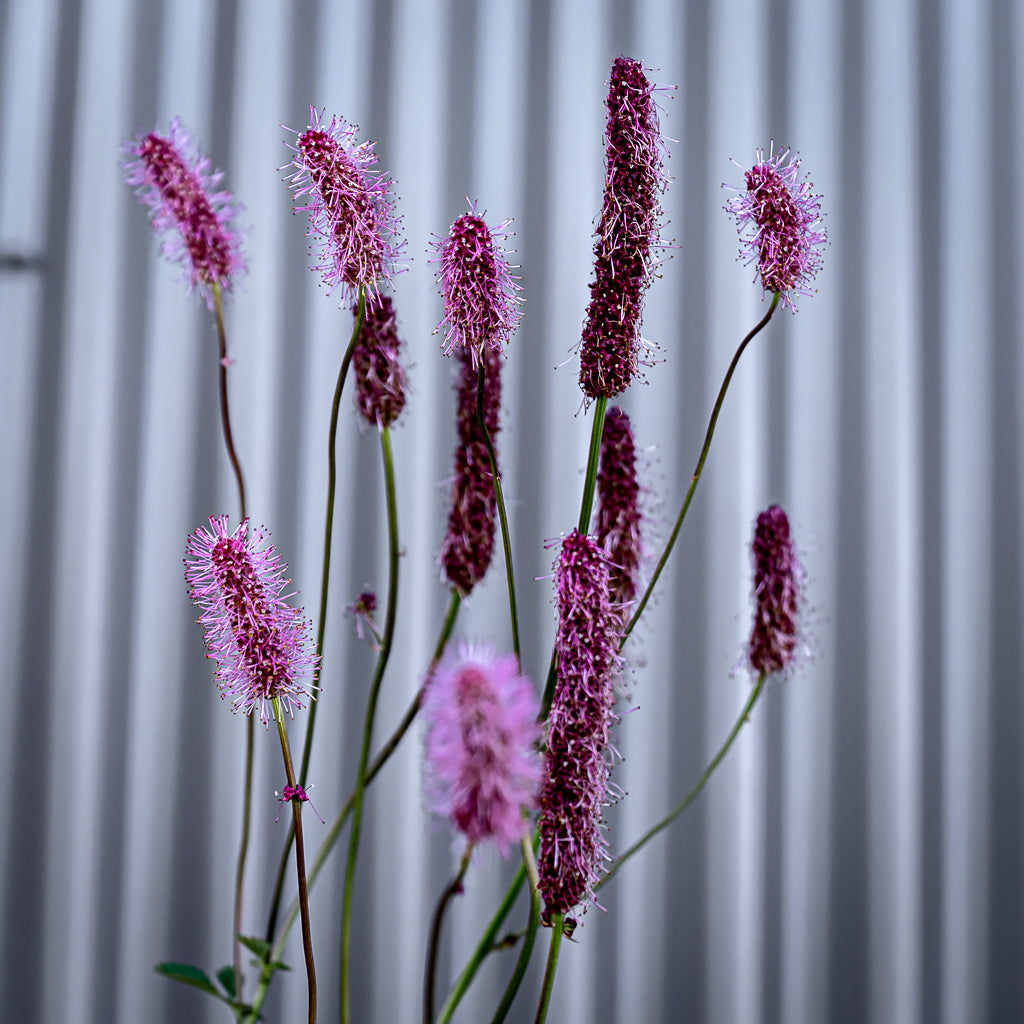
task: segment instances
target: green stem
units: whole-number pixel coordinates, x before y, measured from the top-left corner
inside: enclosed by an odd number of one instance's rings
[[[513,648],[517,661],[521,668],[521,656],[513,562],[509,530],[496,452],[486,424],[484,405],[485,373],[485,361],[481,356],[478,372],[477,405],[478,423],[489,454],[497,506],[499,515],[504,551],[510,611]]]
[[[462,883],[470,862],[473,844],[469,842],[467,846],[458,871],[450,884],[446,887],[439,900],[434,913],[427,951],[424,973],[423,1024],[432,1024],[437,960],[442,923],[446,910],[452,899],[462,891]]]
[[[227,355],[226,336],[220,287],[215,282],[212,287],[219,342],[219,387],[222,427],[226,449],[235,474],[240,502],[242,519],[246,519],[246,498],[243,474],[234,444],[229,413],[227,382],[227,371],[229,364]]]
[[[735,353],[725,376],[712,411],[702,449],[680,512],[662,556],[640,601],[621,638],[620,650],[633,630],[645,608],[673,548],[693,497],[708,455],[720,412],[730,383],[741,356],[750,342],[769,322],[781,299],[781,292],[775,292],[769,308],[765,315],[741,342]]]
[[[549,950],[538,1008],[534,1024],[542,1024],[546,1019],[550,998],[552,993],[562,937],[564,915],[560,913],[553,916],[551,924],[551,938]]]
[[[614,876],[624,863],[636,853],[652,838],[670,825],[696,798],[720,763],[724,759],[763,691],[767,676],[762,672],[751,694],[725,742],[681,803],[647,831],[615,860],[607,872],[595,887],[595,892],[602,887]]]
[[[352,823],[343,898],[341,954],[341,1024],[349,1024],[350,1018],[349,987],[348,983],[351,945],[351,914],[355,872],[361,829],[363,803],[372,730],[381,683],[390,654],[394,637],[398,590],[399,560],[399,542],[394,467],[389,428],[383,427],[380,432],[385,484],[389,540],[389,566],[388,599],[384,634],[368,702],[353,804]]]

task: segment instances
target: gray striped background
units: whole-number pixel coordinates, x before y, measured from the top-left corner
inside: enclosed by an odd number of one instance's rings
[[[250,273],[229,304],[233,407],[254,518],[269,525],[309,608],[317,606],[328,401],[351,321],[319,289],[278,168],[288,159],[279,124],[303,128],[311,101],[360,124],[397,180],[412,266],[395,290],[414,394],[396,437],[404,555],[398,645],[383,691],[379,735],[388,733],[416,688],[447,603],[436,566],[453,444],[450,367],[431,332],[441,312],[424,246],[475,198],[494,221],[513,215],[527,311],[508,356],[502,448],[530,673],[542,677],[554,628],[545,540],[573,526],[588,435],[571,356],[586,305],[592,224],[601,202],[605,81],[616,52],[637,56],[680,89],[663,114],[674,179],[666,203],[678,249],[651,290],[644,327],[661,360],[625,399],[647,458],[650,520],[663,538],[684,492],[713,396],[734,346],[763,310],[718,187],[770,139],[798,148],[824,200],[831,241],[816,296],[774,322],[741,364],[693,513],[633,655],[636,709],[619,728],[625,801],[609,815],[615,851],[679,798],[724,737],[749,688],[736,666],[749,618],[746,540],[756,511],[777,500],[790,510],[810,574],[812,655],[789,681],[771,687],[731,757],[693,810],[616,879],[563,954],[552,1016],[560,1021],[828,1022],[1016,1022],[1024,1019],[1022,666],[1021,279],[1024,12],[1015,0],[561,2],[0,0],[0,528],[1,773],[8,792],[0,845],[0,1017],[5,1022],[226,1020],[206,998],[155,976],[152,964],[171,957],[215,969],[228,960],[244,727],[217,699],[180,572],[186,533],[236,503],[218,432],[215,338],[206,308],[185,296],[116,167],[121,139],[180,114],[248,209]],[[446,828],[426,822],[420,808],[418,732],[372,788],[359,879],[354,1001],[359,1021],[416,1021],[427,917],[456,857]],[[363,586],[385,589],[385,543],[378,447],[345,403],[336,559],[312,798],[328,818],[350,789],[372,659],[341,610]],[[268,882],[285,828],[273,823],[282,775],[274,737],[260,732],[247,931],[263,928]],[[511,868],[484,857],[449,919],[443,978],[458,971]],[[337,863],[313,895],[323,1020],[335,1019],[340,896]],[[460,619],[460,632],[509,644],[500,562]],[[285,954],[299,971],[277,980],[268,1020],[306,1019],[298,940]],[[494,956],[459,1020],[488,1020],[512,962]],[[528,976],[516,1019],[532,1019],[540,966]]]

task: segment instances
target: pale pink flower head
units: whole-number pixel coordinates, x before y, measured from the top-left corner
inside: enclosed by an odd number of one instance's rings
[[[821,249],[827,242],[820,207],[821,196],[813,193],[813,185],[807,177],[800,174],[801,160],[787,148],[775,152],[773,143],[767,155],[758,148],[755,165],[745,172],[745,189],[722,186],[735,193],[726,203],[725,210],[735,216],[741,240],[741,256],[745,254],[747,263],[756,262],[764,293],[781,292],[783,303],[796,313],[793,295],[813,295],[810,283],[821,267],[822,257]]]
[[[788,517],[780,506],[772,505],[758,515],[751,547],[755,609],[747,653],[751,668],[759,674],[784,673],[792,664],[800,643],[800,614],[803,597],[803,572],[793,544]]]
[[[209,307],[213,308],[212,286],[216,285],[226,292],[246,268],[241,252],[241,232],[236,223],[241,208],[228,191],[218,190],[223,174],[212,168],[209,158],[199,153],[179,119],[173,119],[166,136],[153,132],[142,134],[124,144],[123,149],[126,158],[122,166],[126,182],[135,188],[139,200],[150,207],[154,230],[163,236],[161,254],[184,269],[190,287],[204,296]]]
[[[444,354],[450,354],[455,348],[465,348],[471,353],[474,368],[486,349],[494,348],[500,351],[514,332],[521,316],[518,306],[523,300],[516,293],[521,290],[514,278],[507,257],[510,252],[500,247],[500,241],[508,237],[511,219],[491,228],[477,212],[475,204],[471,204],[470,211],[455,220],[447,237],[435,236],[434,248],[439,266],[438,279],[444,302],[444,315],[437,329],[445,328]]]
[[[399,224],[391,180],[378,169],[374,142],[356,142],[357,128],[334,116],[327,125],[323,113],[310,106],[311,123],[304,131],[295,131],[293,173],[288,181],[294,191],[295,211],[310,213],[309,235],[320,245],[319,262],[315,265],[329,291],[340,289],[342,306],[356,301],[360,288],[375,296],[381,283],[390,283],[405,242],[398,238]]]
[[[448,818],[470,843],[492,842],[504,856],[529,827],[523,812],[534,807],[540,771],[536,745],[541,731],[537,722],[539,701],[531,681],[520,672],[515,655],[500,655],[487,645],[462,643],[438,664],[426,685],[421,707],[427,724],[424,769],[426,801],[431,811]]]
[[[277,698],[290,716],[312,696],[312,678],[317,662],[309,624],[301,610],[289,606],[281,593],[290,582],[284,575],[287,568],[271,545],[262,546],[271,534],[262,526],[251,532],[248,518],[231,533],[227,530],[228,516],[210,517],[210,529],[198,528],[188,539],[185,561],[185,574],[193,603],[202,610],[198,623],[204,627],[208,656],[218,662],[216,680],[224,698],[231,698],[233,710],[248,715],[258,706],[263,724],[269,725],[272,701]]]

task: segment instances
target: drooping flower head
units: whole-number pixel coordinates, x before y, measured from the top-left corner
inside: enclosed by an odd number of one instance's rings
[[[603,831],[603,808],[609,801],[609,773],[614,752],[611,746],[611,730],[615,720],[613,683],[619,669],[618,640],[621,621],[609,598],[609,560],[606,551],[590,537],[575,530],[563,542],[556,569],[559,622],[557,634],[558,678],[548,720],[547,744],[539,803],[540,848],[538,866],[546,918],[555,913],[567,913],[584,900],[591,899],[608,846]]]
[[[166,137],[155,132],[140,135],[124,144],[125,161],[122,166],[126,182],[135,188],[140,201],[150,207],[154,229],[163,236],[161,254],[184,269],[191,289],[198,290],[213,309],[212,285],[216,284],[224,291],[229,291],[233,282],[247,270],[241,252],[241,232],[236,223],[241,207],[227,191],[218,190],[224,173],[213,169],[209,158],[199,153],[179,119],[173,119]]]
[[[449,818],[471,843],[493,842],[504,856],[528,826],[522,810],[534,808],[540,773],[539,758],[535,748],[541,730],[536,722],[540,704],[531,681],[520,673],[515,655],[498,655],[490,646],[461,643],[440,662],[426,686],[421,708],[427,725],[424,769],[426,801],[433,812]]]
[[[356,403],[361,415],[366,422],[381,429],[388,427],[397,419],[404,407],[406,399],[406,376],[400,357],[401,343],[397,333],[396,318],[391,297],[386,295],[376,295],[367,298],[363,323],[352,356],[352,363],[356,380]],[[358,303],[352,307],[354,316],[358,316]]]
[[[641,515],[639,505],[640,486],[637,478],[635,440],[628,415],[618,406],[607,410],[601,442],[600,467],[597,481],[599,500],[596,531],[597,541],[609,552],[611,600],[625,610],[635,598],[640,564],[643,552],[641,534]]]
[[[341,306],[354,303],[362,286],[374,296],[382,282],[390,283],[404,243],[398,237],[399,223],[390,179],[378,169],[374,142],[356,143],[357,128],[334,116],[328,125],[323,121],[324,113],[310,107],[311,124],[303,131],[295,131],[293,173],[288,180],[294,192],[295,212],[310,212],[310,226],[307,234],[321,245],[317,269],[329,291],[341,290]]]
[[[793,545],[788,517],[780,506],[772,505],[758,515],[751,547],[755,609],[747,653],[751,668],[758,673],[769,674],[783,672],[792,664],[799,645],[799,618],[802,599],[802,570]]]
[[[455,220],[447,237],[435,236],[433,247],[437,253],[436,263],[440,265],[438,279],[444,302],[444,315],[437,327],[446,329],[443,350],[448,355],[457,347],[471,351],[474,367],[486,349],[493,348],[500,350],[516,329],[521,315],[517,305],[523,301],[516,293],[521,289],[514,279],[507,258],[509,251],[500,247],[500,241],[508,237],[511,219],[492,228],[477,214],[475,204],[471,204],[470,211]]]
[[[796,312],[793,295],[812,295],[810,284],[822,265],[821,250],[827,239],[820,209],[821,196],[813,193],[813,186],[807,177],[800,174],[801,160],[787,148],[775,152],[773,143],[767,156],[762,149],[756,150],[756,164],[745,172],[745,189],[725,187],[736,194],[726,202],[725,210],[736,217],[741,241],[741,255],[746,254],[745,262],[756,262],[764,293],[782,292],[782,302]]]
[[[594,246],[595,268],[581,344],[580,386],[588,398],[612,397],[627,389],[637,371],[640,359],[642,310],[645,292],[657,265],[655,251],[666,247],[660,238],[660,195],[668,182],[662,166],[667,154],[660,131],[655,91],[639,62],[620,56],[613,63],[607,100],[606,169],[603,205]]]
[[[289,606],[281,595],[289,581],[284,574],[287,568],[271,545],[260,547],[271,535],[262,527],[251,532],[248,518],[229,534],[227,528],[228,516],[210,517],[210,529],[199,527],[188,539],[185,562],[185,574],[193,603],[202,610],[198,623],[204,627],[208,655],[219,663],[215,678],[224,698],[232,698],[232,709],[248,715],[257,707],[265,725],[272,715],[271,703],[276,697],[290,716],[312,695],[311,680],[316,663],[310,625],[300,610]]]
[[[458,442],[451,488],[451,503],[447,530],[439,558],[447,581],[465,598],[485,574],[491,562],[494,546],[497,504],[491,462],[477,414],[478,369],[474,367],[473,350],[458,349],[456,354],[459,364],[457,423]],[[500,415],[502,354],[498,348],[488,346],[483,350],[484,383],[483,404],[485,421],[492,443],[496,445]]]

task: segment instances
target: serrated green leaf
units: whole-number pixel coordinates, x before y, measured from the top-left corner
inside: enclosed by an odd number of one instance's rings
[[[261,938],[238,935],[239,941],[248,949],[255,954],[262,962],[266,962],[271,954],[272,944]]]
[[[191,965],[171,962],[164,962],[155,966],[156,971],[172,979],[198,988],[220,999],[224,998],[214,985],[209,977],[200,969]]]
[[[234,969],[232,965],[227,965],[218,970],[217,977],[225,991],[233,1000],[236,996],[234,975]]]

